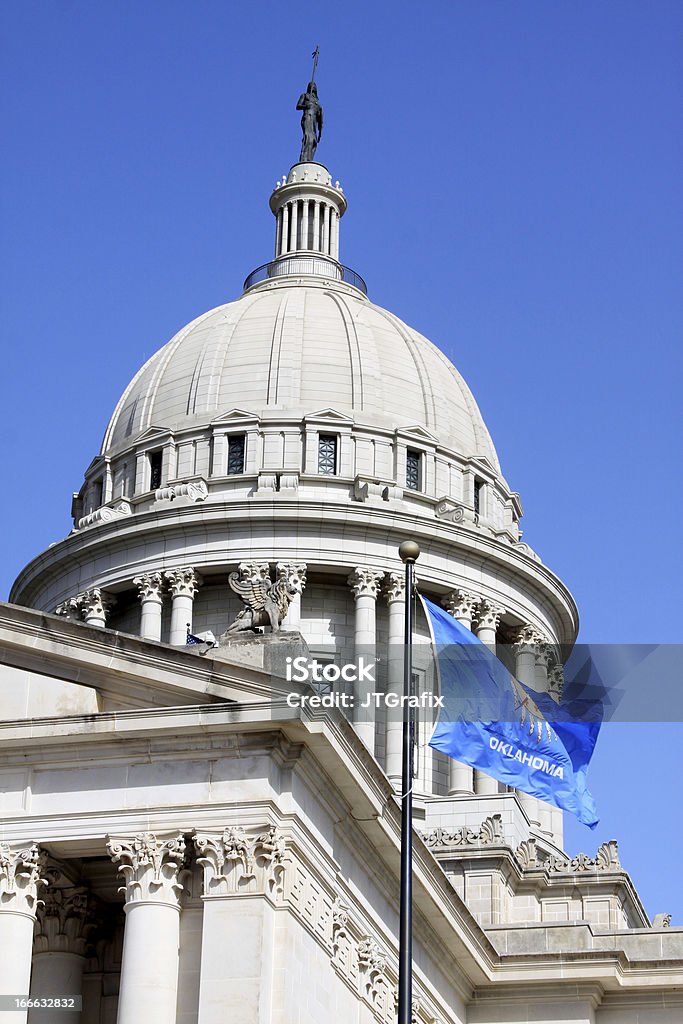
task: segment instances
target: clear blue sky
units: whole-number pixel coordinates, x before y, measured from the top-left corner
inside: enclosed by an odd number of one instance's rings
[[[98,448],[108,416],[123,388],[142,362],[192,317],[239,294],[246,273],[272,256],[273,220],[266,203],[270,190],[299,154],[297,96],[308,80],[311,49],[320,44],[319,88],[327,119],[319,156],[341,180],[351,205],[342,225],[342,259],[367,279],[372,297],[437,342],[465,375],[481,405],[508,480],[523,498],[525,538],[574,591],[582,616],[582,640],[605,642],[670,642],[683,640],[681,588],[681,374],[683,229],[680,178],[683,5],[670,0],[479,0],[409,5],[390,2],[301,5],[70,0],[6,0],[2,5],[2,326],[4,358],[0,424],[4,471],[2,597],[26,560],[68,532],[70,495]],[[674,876],[680,825],[681,726],[610,727],[600,739],[592,781],[605,820],[597,836],[569,824],[567,845],[574,851],[615,835],[650,913],[671,909],[683,924],[683,897]]]

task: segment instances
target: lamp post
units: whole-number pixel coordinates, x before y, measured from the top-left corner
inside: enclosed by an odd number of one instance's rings
[[[400,900],[399,945],[398,1020],[398,1024],[411,1024],[412,1010],[412,796],[413,774],[413,719],[408,699],[412,692],[412,655],[414,564],[420,555],[420,548],[415,541],[404,541],[399,548],[399,554],[405,566],[405,609],[403,715],[402,749],[401,826]]]

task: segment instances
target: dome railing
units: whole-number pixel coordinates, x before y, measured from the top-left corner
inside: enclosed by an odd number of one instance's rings
[[[319,253],[307,253],[288,254],[258,267],[248,275],[244,282],[244,291],[261,282],[287,276],[296,276],[309,275],[339,281],[352,286],[367,296],[367,286],[363,278],[353,270]]]

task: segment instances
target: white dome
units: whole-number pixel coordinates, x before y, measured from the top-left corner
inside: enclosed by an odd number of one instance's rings
[[[353,419],[356,424],[391,429],[418,426],[427,429],[442,446],[466,458],[486,457],[495,473],[500,473],[495,449],[472,394],[460,374],[437,347],[390,312],[368,301],[358,290],[342,283],[290,277],[286,280],[254,286],[239,299],[209,311],[184,328],[143,366],[123,395],[111,419],[103,441],[102,455],[112,455],[132,445],[140,434],[152,427],[175,430],[202,425],[235,408],[260,416],[277,411],[306,415],[328,406]]]

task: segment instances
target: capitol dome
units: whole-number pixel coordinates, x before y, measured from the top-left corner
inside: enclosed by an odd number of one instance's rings
[[[577,632],[576,608],[569,592],[521,537],[522,502],[503,477],[494,447],[472,394],[457,370],[432,342],[368,299],[364,280],[339,260],[339,225],[348,205],[344,191],[321,163],[296,163],[271,193],[270,207],[276,221],[275,258],[246,277],[242,296],[199,316],[149,359],[126,389],[111,417],[102,444],[72,501],[73,531],[25,567],[11,592],[13,601],[174,644],[184,643],[186,623],[221,634],[240,607],[227,585],[227,574],[246,563],[259,572],[295,573],[306,589],[292,620],[313,649],[351,640],[355,601],[362,590],[377,599],[402,568],[397,549],[402,540],[413,537],[422,547],[419,569],[423,591],[442,601],[463,601],[483,630],[506,639],[527,625],[554,642],[572,642]],[[383,632],[388,609],[379,602],[376,627]]]
[[[422,426],[443,446],[466,457],[483,457],[498,474],[500,470],[495,450],[474,398],[460,374],[437,347],[391,313],[372,303],[356,288],[340,282],[289,277],[253,286],[238,300],[209,311],[185,327],[144,365],[122,396],[109,423],[102,446],[102,455],[111,456],[123,450],[150,428],[161,427],[176,431],[207,423],[230,409],[241,408],[261,416],[269,411],[283,410],[303,416],[320,408],[322,402],[357,422],[393,431],[397,426]]]

